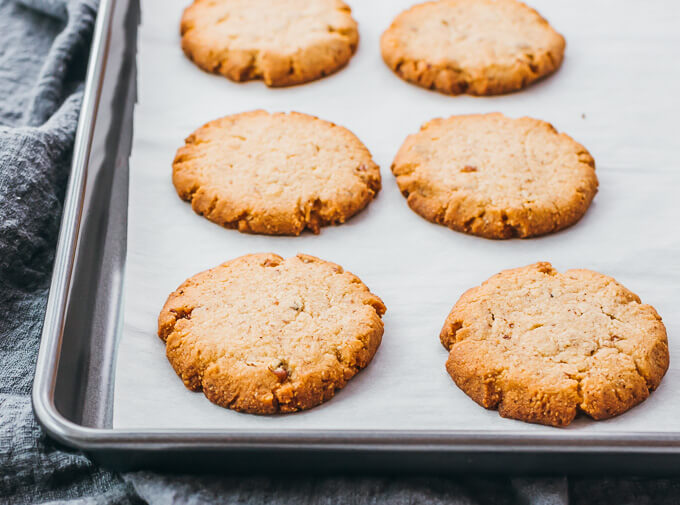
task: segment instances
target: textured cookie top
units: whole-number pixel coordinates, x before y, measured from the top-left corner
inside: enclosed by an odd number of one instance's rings
[[[427,88],[453,94],[466,93],[477,95],[497,94],[517,90],[557,69],[563,59],[565,40],[536,11],[515,0],[440,0],[417,5],[401,13],[382,36],[381,48],[384,61],[403,78]]]
[[[597,190],[594,161],[586,149],[564,133],[560,134],[549,123],[531,118],[510,119],[498,113],[480,115],[454,116],[447,119],[435,119],[425,124],[419,132],[408,137],[396,155],[392,168],[400,188],[412,209],[431,221],[446,225],[456,230],[490,238],[527,237],[556,231],[574,223],[585,213]]]
[[[367,148],[348,130],[317,118],[294,112],[289,114],[254,111],[225,117],[208,123],[187,138],[186,145],[178,150],[173,165],[173,182],[180,197],[191,202],[194,211],[226,227],[235,227],[244,232],[297,235],[307,228],[318,234],[320,226],[343,222],[367,205],[379,190],[381,183],[379,167],[374,163]]]
[[[621,413],[642,401],[658,386],[668,367],[669,359],[666,331],[661,319],[652,306],[642,304],[639,298],[612,278],[589,270],[570,270],[560,274],[548,263],[537,264],[502,272],[464,294],[454,306],[441,332],[441,342],[450,352],[447,369],[457,384],[475,401],[487,408],[497,408],[504,417],[558,426],[569,424],[579,410],[596,419],[605,419]]]
[[[386,311],[383,303],[357,277],[334,264],[303,254],[285,259],[275,254],[252,254],[235,259],[190,278],[170,295],[159,317],[159,336],[167,343],[167,357],[188,388],[203,391],[210,400],[222,406],[251,413],[289,412],[312,407],[328,399],[370,361],[380,343],[383,332],[382,314]]]
[[[187,56],[203,69],[224,75],[235,81],[241,81],[260,78],[269,86],[282,86],[306,82],[331,73],[343,66],[351,57],[358,44],[357,24],[352,17],[350,8],[341,0],[197,0],[184,11],[181,23],[182,47]]]

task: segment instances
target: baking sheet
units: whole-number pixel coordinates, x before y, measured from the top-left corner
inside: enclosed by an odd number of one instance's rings
[[[188,0],[143,0],[138,55],[139,82],[131,160],[124,321],[117,359],[113,428],[146,429],[179,428],[267,429],[488,430],[560,434],[570,432],[679,431],[680,347],[680,146],[678,130],[680,71],[680,4],[670,0],[643,4],[633,0],[560,2],[537,0],[531,2],[567,39],[566,60],[557,74],[520,93],[491,98],[449,97],[402,82],[381,62],[379,35],[411,0],[350,0],[361,34],[360,48],[348,67],[327,79],[292,88],[268,89],[260,82],[239,84],[202,72],[184,57],[179,47],[178,22]],[[557,429],[508,420],[478,406],[457,389],[443,368],[447,353],[439,342],[438,333],[450,308],[464,291],[501,270],[541,260],[551,261],[558,269],[591,268],[613,276],[659,310],[668,329],[672,365],[659,389],[638,408],[604,423],[579,419],[568,429]],[[156,335],[156,318],[168,294],[189,276],[242,254],[269,251],[288,256],[302,251],[338,263],[359,276],[387,305],[384,340],[372,363],[330,401],[307,412],[266,417],[241,414],[215,406],[198,393],[187,391],[166,360],[164,345]],[[298,110],[348,127],[367,145],[382,170],[383,190],[368,208],[343,226],[324,228],[319,236],[279,237],[247,235],[220,227],[199,216],[177,197],[171,182],[171,162],[184,137],[210,119],[255,108],[277,111]],[[516,117],[527,115],[547,120],[585,145],[596,159],[600,190],[587,214],[577,225],[554,235],[530,240],[491,241],[461,234],[427,222],[409,209],[388,168],[403,139],[433,117],[493,111]]]

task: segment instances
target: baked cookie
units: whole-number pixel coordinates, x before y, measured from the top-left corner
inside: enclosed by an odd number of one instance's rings
[[[560,66],[564,56],[565,40],[535,10],[516,0],[439,0],[417,5],[401,13],[381,37],[382,56],[387,65],[405,80],[427,88],[450,94],[492,95],[516,91],[553,72]]]
[[[446,119],[435,119],[425,124],[419,132],[407,138],[395,158],[392,169],[400,189],[413,210],[430,221],[445,225],[455,230],[488,238],[530,237],[560,230],[578,221],[587,210],[597,190],[594,160],[585,148],[563,133],[558,133],[549,123],[531,118],[510,119],[499,113],[455,116]]]
[[[223,226],[253,233],[298,235],[306,228],[318,234],[320,226],[343,222],[365,207],[374,197],[381,187],[380,171],[367,148],[347,129],[302,113],[269,113],[260,110],[233,115],[209,122],[186,139],[186,145],[178,150],[173,165],[173,182],[180,197],[191,202],[194,211]]]
[[[188,389],[203,392],[211,402],[239,411],[258,414],[286,413],[311,408],[329,399],[371,361],[382,339],[385,305],[358,278],[335,264],[302,254],[285,259],[275,254],[252,254],[237,258],[187,279],[168,299],[159,316],[159,336],[165,341],[168,359]]]
[[[356,21],[352,18],[350,8],[340,0],[196,0],[184,12],[181,22],[182,49],[189,58],[206,71],[221,74],[235,81],[261,79],[269,86],[287,86],[311,81],[335,72],[346,64],[356,50],[359,38]]]
[[[454,306],[441,331],[441,342],[451,352],[445,367],[457,385],[476,402],[485,408],[498,409],[500,416],[555,426],[567,426],[580,411],[599,421],[621,414],[644,400],[657,388],[670,363],[665,326],[653,307],[642,304],[639,298],[612,278],[589,270],[570,270],[560,274],[548,263],[537,264],[502,272],[464,294]]]

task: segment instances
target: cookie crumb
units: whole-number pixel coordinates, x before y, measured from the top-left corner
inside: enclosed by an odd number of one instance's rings
[[[280,382],[285,382],[289,375],[287,370],[281,366],[279,366],[279,367],[271,371],[276,375],[276,376]]]

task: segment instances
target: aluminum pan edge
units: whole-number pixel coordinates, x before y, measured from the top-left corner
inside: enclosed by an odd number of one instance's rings
[[[54,401],[54,392],[67,305],[82,214],[87,165],[91,147],[94,123],[99,102],[109,44],[111,14],[115,0],[101,0],[96,20],[87,71],[83,99],[76,134],[70,174],[66,192],[53,269],[33,384],[32,401],[35,416],[44,429],[54,438],[72,446],[77,442],[80,427],[67,421],[56,409]],[[61,438],[67,430],[71,436]]]

